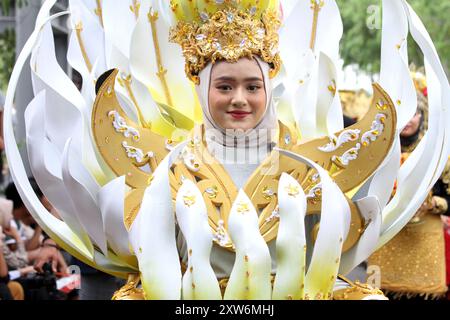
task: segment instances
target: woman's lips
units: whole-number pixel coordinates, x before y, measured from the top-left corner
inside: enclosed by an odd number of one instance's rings
[[[231,111],[226,113],[230,114],[233,118],[238,119],[242,119],[246,117],[251,114],[251,112],[239,111]]]

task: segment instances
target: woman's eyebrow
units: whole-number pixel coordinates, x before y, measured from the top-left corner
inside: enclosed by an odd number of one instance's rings
[[[213,81],[235,81],[237,80],[233,77],[229,76],[223,76],[213,79]],[[247,77],[249,78],[245,78],[244,81],[249,82],[254,81],[258,81],[263,82],[263,79],[259,77]]]
[[[235,78],[230,76],[222,76],[220,77],[216,78],[212,81],[235,81]]]
[[[245,78],[245,81],[249,81],[247,82],[254,81],[258,81],[263,82],[263,79],[259,77],[248,77],[250,78]]]

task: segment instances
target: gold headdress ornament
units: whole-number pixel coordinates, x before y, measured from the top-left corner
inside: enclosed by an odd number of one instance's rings
[[[181,45],[186,62],[185,69],[187,75],[194,83],[199,84],[199,72],[210,62],[218,60],[225,60],[229,62],[234,62],[243,57],[250,57],[255,54],[271,66],[270,76],[274,77],[278,72],[281,66],[281,61],[278,50],[278,31],[280,24],[278,5],[278,0],[171,0],[170,5],[177,21],[177,25],[170,30],[170,41]]]

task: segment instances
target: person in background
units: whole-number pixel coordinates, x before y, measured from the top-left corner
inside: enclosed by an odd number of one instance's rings
[[[10,183],[5,190],[5,197],[12,202],[12,215],[13,219],[9,227],[3,230],[6,235],[9,236],[13,246],[4,246],[3,252],[10,271],[10,277],[20,283],[24,289],[25,293],[25,300],[39,300],[52,299],[56,292],[56,282],[54,282],[55,286],[51,288],[43,287],[36,278],[46,274],[47,271],[44,267],[46,263],[50,263],[53,274],[67,275],[67,264],[55,242],[45,234],[36,222],[24,204],[14,184]],[[51,212],[54,210],[39,188],[35,180],[30,177],[30,184],[43,205]]]
[[[5,98],[2,92],[0,90],[0,185],[3,185],[4,181],[4,176],[3,169],[4,165],[3,160],[4,142],[3,135],[3,112],[4,108]]]
[[[6,226],[9,227],[12,219],[12,203],[8,200],[0,198],[0,300],[24,300],[24,291],[22,287],[19,283],[14,281],[10,281],[10,273],[8,269],[8,265],[5,258],[3,254],[3,250],[6,245],[4,241],[5,236],[2,229]]]

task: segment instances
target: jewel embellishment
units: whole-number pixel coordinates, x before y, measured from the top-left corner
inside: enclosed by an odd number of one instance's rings
[[[216,198],[218,193],[218,189],[217,186],[213,185],[215,186],[209,187],[204,191],[209,195],[207,196],[211,199],[212,199]]]
[[[120,115],[116,110],[110,110],[112,111],[108,112],[108,117],[113,120],[112,124],[116,132],[121,133],[127,138],[131,138],[135,141],[139,141],[140,137],[139,131],[136,129],[132,127],[127,125],[125,119],[122,117]]]
[[[266,186],[265,186],[262,191],[262,193],[265,199],[270,200],[273,195],[275,194],[274,191],[270,188]]]

